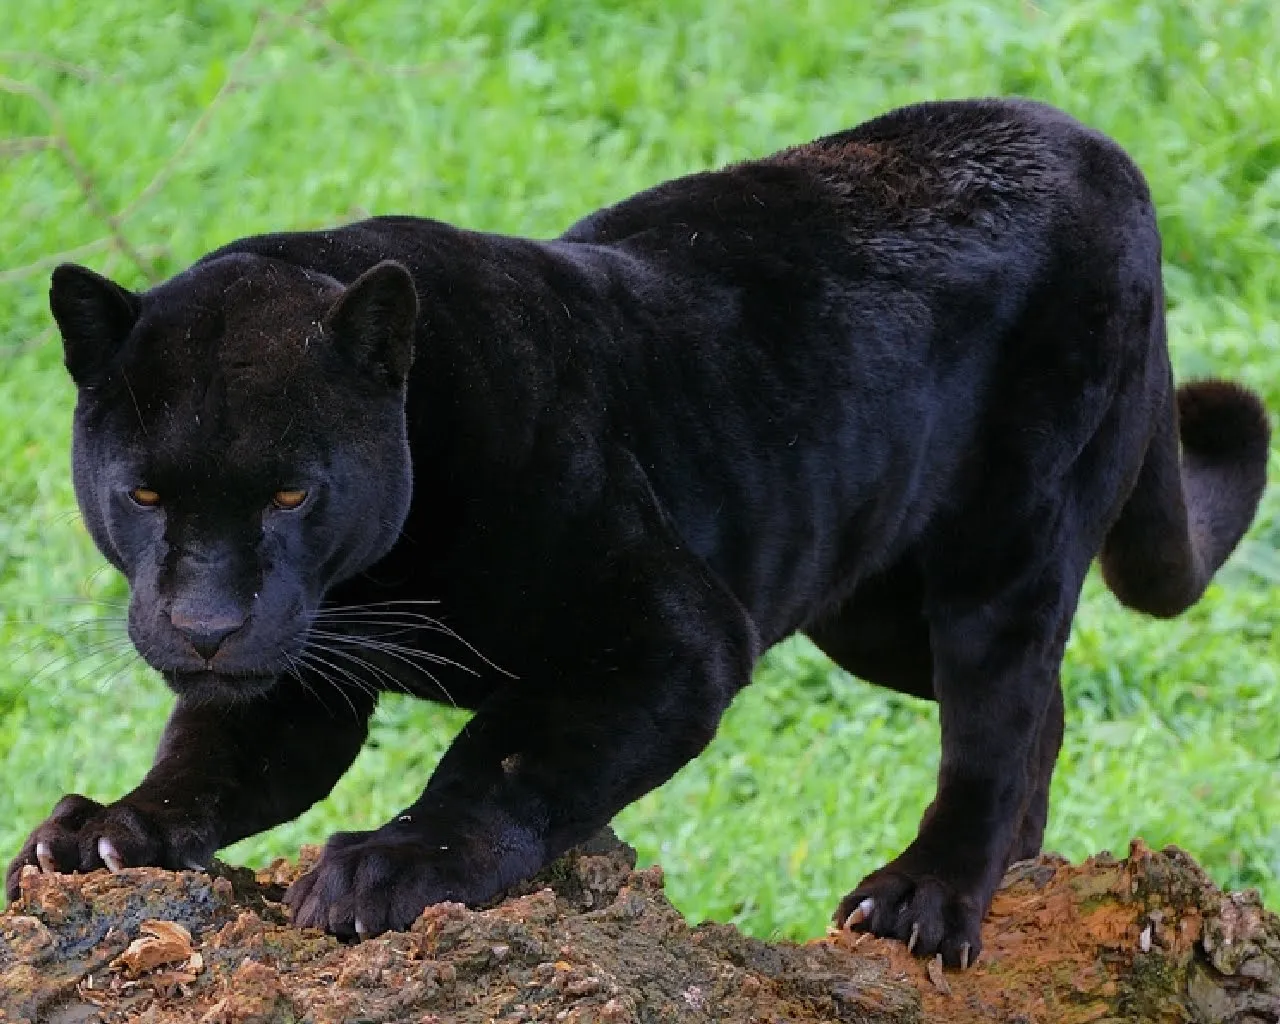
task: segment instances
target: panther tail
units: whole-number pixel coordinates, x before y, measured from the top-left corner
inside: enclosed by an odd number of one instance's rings
[[[1156,617],[1173,617],[1194,604],[1251,523],[1266,482],[1270,429],[1265,408],[1254,393],[1229,381],[1205,380],[1169,389],[1133,491],[1108,534],[1101,552],[1102,571],[1107,585],[1123,604]]]

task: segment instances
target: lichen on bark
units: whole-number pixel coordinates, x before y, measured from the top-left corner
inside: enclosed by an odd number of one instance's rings
[[[1034,1022],[1076,1024],[1132,1021],[1276,1024],[1280,1019],[1280,923],[1252,893],[1224,893],[1180,850],[1153,851],[1136,841],[1125,860],[1102,855],[1075,867],[1050,855],[1011,868],[985,922],[983,958],[966,972],[946,971],[908,956],[900,943],[841,933],[804,944],[761,942],[719,923],[689,926],[664,896],[660,867],[636,870],[633,850],[606,838],[575,851],[492,907],[474,911],[452,903],[428,908],[410,930],[347,946],[318,932],[293,929],[279,899],[285,886],[316,854],[305,850],[300,866],[278,862],[258,873],[216,865],[211,874],[144,869],[70,876],[27,874],[20,899],[0,916],[0,1023],[111,1024],[128,1020],[160,1024],[283,1024],[287,1022],[453,1022],[847,1021],[871,1024]]]

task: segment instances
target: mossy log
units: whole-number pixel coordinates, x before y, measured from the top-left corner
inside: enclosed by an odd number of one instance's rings
[[[804,944],[765,943],[720,924],[688,925],[665,898],[660,867],[634,871],[634,853],[615,841],[599,841],[569,855],[496,906],[476,911],[449,903],[429,908],[407,933],[389,934],[354,945],[291,927],[279,896],[300,868],[281,861],[258,873],[216,865],[211,874],[140,869],[69,876],[27,873],[20,899],[0,916],[0,1022],[268,1024],[291,1022],[453,1022],[848,1021],[863,1024],[1138,1021],[1273,1024],[1280,1021],[1280,921],[1251,893],[1222,893],[1184,852],[1171,848],[1158,853],[1136,841],[1123,861],[1103,854],[1075,867],[1050,855],[1011,868],[984,925],[984,955],[965,973],[914,960],[900,944],[860,935],[836,934]]]

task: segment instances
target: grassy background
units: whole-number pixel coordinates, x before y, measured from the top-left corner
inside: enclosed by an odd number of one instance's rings
[[[1256,386],[1280,409],[1280,12],[1272,0],[1047,0],[1003,3],[812,0],[464,0],[337,2],[269,12],[236,0],[95,3],[0,4],[0,509],[0,851],[6,859],[65,790],[112,799],[144,772],[169,702],[163,686],[128,654],[117,622],[126,591],[93,550],[77,517],[66,468],[71,391],[45,307],[47,271],[63,252],[138,287],[236,236],[272,229],[314,227],[377,212],[413,212],[512,234],[552,235],[588,210],[675,174],[770,151],[851,124],[899,103],[927,98],[1016,93],[1050,100],[1119,139],[1149,175],[1165,233],[1172,341],[1180,374],[1226,373]],[[1092,579],[1067,654],[1068,736],[1055,784],[1048,845],[1076,858],[1136,836],[1186,846],[1227,886],[1257,885],[1280,906],[1280,499],[1273,487],[1248,542],[1199,607],[1175,623],[1150,623],[1126,612]],[[771,652],[706,755],[620,817],[621,833],[667,868],[671,893],[688,915],[736,921],[755,934],[815,935],[841,894],[911,839],[937,769],[937,725],[933,707],[873,689],[836,670],[801,639]],[[341,827],[372,827],[414,796],[460,719],[439,709],[389,699],[378,714],[373,741],[330,799],[295,823],[235,847],[228,856],[256,863]]]

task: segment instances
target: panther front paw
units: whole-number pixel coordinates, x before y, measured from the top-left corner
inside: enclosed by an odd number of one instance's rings
[[[213,830],[183,817],[179,810],[159,812],[123,801],[106,806],[75,793],[60,799],[47,820],[31,833],[18,856],[10,863],[6,878],[6,894],[11,901],[19,897],[21,872],[30,864],[45,872],[86,872],[104,868],[117,872],[126,867],[153,866],[177,870],[205,870],[218,846]]]
[[[315,868],[292,884],[283,899],[291,909],[294,926],[319,928],[343,938],[366,938],[391,930],[406,930],[429,905],[449,901],[473,903],[487,898],[498,887],[458,844],[386,828],[370,832],[339,833],[330,838]]]

